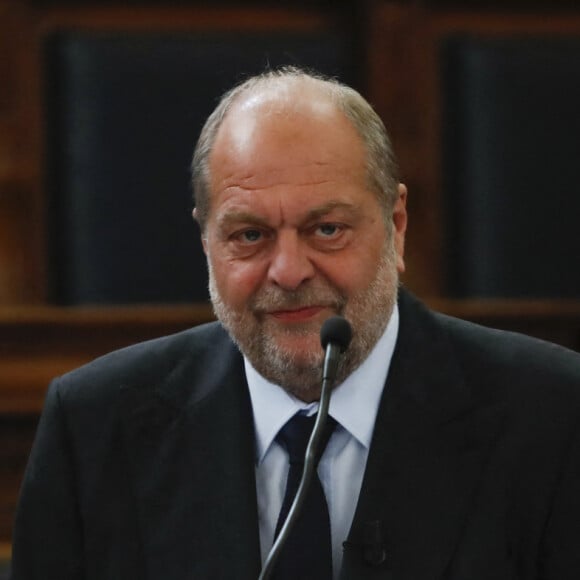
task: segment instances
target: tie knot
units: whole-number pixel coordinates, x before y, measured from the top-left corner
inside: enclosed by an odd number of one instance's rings
[[[279,443],[285,448],[288,453],[290,464],[298,463],[303,464],[307,445],[314,427],[317,415],[308,416],[298,413],[291,418],[280,430],[276,438]],[[320,458],[336,425],[336,421],[329,416],[324,427],[320,443],[318,454],[318,459]]]

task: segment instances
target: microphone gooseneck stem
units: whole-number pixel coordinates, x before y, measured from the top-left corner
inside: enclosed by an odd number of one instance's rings
[[[329,342],[326,348],[324,361],[322,382],[318,413],[312,433],[307,446],[303,474],[295,497],[286,519],[262,569],[259,580],[268,580],[271,576],[280,553],[300,512],[313,476],[316,470],[319,456],[319,450],[320,442],[328,414],[331,389],[335,379],[341,352],[340,346]]]

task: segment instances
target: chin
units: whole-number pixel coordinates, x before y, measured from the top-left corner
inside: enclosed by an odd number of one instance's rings
[[[313,334],[306,336],[272,336],[270,339],[278,352],[298,366],[311,366],[313,361],[323,357],[323,352],[318,333]]]

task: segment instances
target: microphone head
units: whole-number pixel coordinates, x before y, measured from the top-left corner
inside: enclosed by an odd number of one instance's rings
[[[340,347],[341,352],[344,352],[350,343],[352,336],[352,328],[349,322],[344,318],[340,316],[332,316],[323,322],[320,333],[321,344],[324,350],[330,342]]]

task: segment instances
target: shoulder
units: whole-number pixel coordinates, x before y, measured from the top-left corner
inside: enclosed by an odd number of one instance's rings
[[[236,350],[227,333],[219,323],[209,323],[186,330],[179,333],[154,339],[111,352],[54,380],[51,390],[57,390],[60,398],[69,402],[92,403],[115,396],[124,389],[138,389],[142,391],[151,391],[186,372],[192,385],[221,351]]]
[[[549,379],[574,383],[580,395],[580,354],[558,345],[525,335],[486,327],[442,314],[433,314],[449,338],[457,354],[471,365],[478,367],[481,372],[487,369],[502,373],[507,376],[526,376],[532,383]]]
[[[437,313],[436,318],[446,332],[466,382],[484,399],[502,401],[510,408],[512,417],[521,416],[535,417],[537,427],[545,423],[554,429],[555,422],[572,425],[580,419],[580,354],[555,344],[517,333],[489,328]]]
[[[439,354],[444,353],[459,366],[461,373],[468,383],[491,396],[521,398],[525,397],[556,401],[567,401],[574,407],[580,409],[580,354],[561,346],[521,334],[486,327],[430,310],[408,293],[403,292],[401,296],[402,323],[412,327],[411,335],[426,334],[429,340],[423,339],[422,345],[437,341],[446,346],[437,350]],[[409,330],[404,332],[409,337]]]

